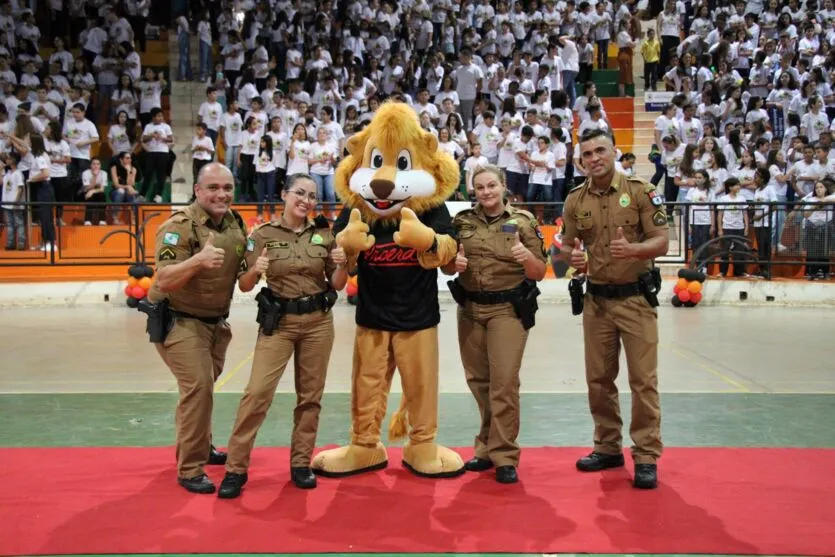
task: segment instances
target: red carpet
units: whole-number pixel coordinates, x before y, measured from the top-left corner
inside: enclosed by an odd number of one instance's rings
[[[661,485],[656,491],[637,491],[630,487],[631,463],[624,469],[587,475],[574,471],[574,461],[585,449],[557,448],[523,449],[519,485],[497,485],[491,472],[447,480],[418,479],[401,468],[398,449],[390,449],[390,467],[385,471],[339,480],[319,479],[319,489],[302,492],[288,482],[288,449],[256,449],[249,483],[240,499],[225,502],[212,495],[190,495],[176,484],[172,448],[134,449],[5,449],[0,452],[5,471],[0,499],[0,555],[127,553],[521,552],[528,553],[684,553],[835,555],[835,450],[781,449],[668,449],[661,464]],[[209,473],[216,482],[222,478],[223,468],[211,467]]]

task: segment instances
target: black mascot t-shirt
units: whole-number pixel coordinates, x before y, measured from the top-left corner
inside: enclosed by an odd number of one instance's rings
[[[364,327],[389,331],[414,331],[436,326],[440,321],[440,312],[438,300],[438,270],[421,268],[415,249],[401,247],[394,243],[393,236],[400,224],[386,225],[376,222],[370,226],[369,233],[375,236],[375,245],[365,252],[361,252],[358,258],[358,291],[356,315],[356,324]],[[439,234],[454,236],[451,217],[445,204],[418,215],[419,220]],[[337,234],[347,226],[351,210],[346,206],[334,224],[333,233]]]

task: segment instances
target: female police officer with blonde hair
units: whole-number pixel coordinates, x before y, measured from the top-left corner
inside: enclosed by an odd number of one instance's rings
[[[488,165],[476,169],[473,174],[473,184],[476,201],[474,206],[457,214],[453,220],[460,246],[456,259],[443,269],[446,274],[459,273],[458,278],[449,285],[458,305],[458,331],[460,352],[468,384],[477,402],[481,418],[480,430],[475,439],[475,457],[465,464],[468,471],[484,471],[496,466],[496,480],[502,483],[516,483],[520,450],[517,441],[520,409],[519,392],[519,372],[529,329],[532,325],[538,291],[535,282],[544,278],[546,270],[546,257],[541,233],[532,214],[509,205],[505,200],[507,189],[504,172],[496,166]]]
[[[245,292],[252,290],[263,274],[268,284],[256,298],[259,303],[259,329],[250,379],[240,403],[235,424],[228,448],[227,472],[217,495],[222,498],[233,498],[239,495],[248,478],[247,472],[256,435],[267,414],[280,378],[291,355],[295,354],[294,365],[297,400],[291,444],[291,478],[299,488],[316,487],[316,480],[309,466],[316,440],[321,400],[334,337],[334,328],[331,308],[336,299],[336,291],[343,289],[347,281],[346,258],[342,249],[337,246],[328,222],[321,217],[310,221],[307,214],[317,205],[317,187],[312,178],[304,173],[288,177],[281,194],[284,205],[282,217],[255,228],[248,240],[243,273],[239,279],[239,288]]]

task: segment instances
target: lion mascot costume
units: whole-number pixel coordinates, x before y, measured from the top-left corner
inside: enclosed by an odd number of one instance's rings
[[[346,206],[334,226],[337,242],[347,254],[349,271],[355,269],[359,275],[351,397],[352,423],[350,445],[318,453],[312,464],[313,471],[326,477],[339,477],[386,468],[388,461],[386,449],[381,440],[382,423],[386,414],[388,396],[395,368],[400,372],[403,394],[400,407],[391,420],[389,439],[393,441],[409,436],[403,451],[403,465],[417,475],[429,477],[455,477],[465,472],[462,459],[456,452],[435,443],[438,426],[439,370],[438,325],[440,318],[436,270],[453,259],[458,252],[451,217],[444,203],[459,185],[460,169],[452,157],[438,150],[437,137],[421,128],[415,111],[401,102],[384,102],[366,128],[347,141],[348,154],[335,171],[335,190]]]

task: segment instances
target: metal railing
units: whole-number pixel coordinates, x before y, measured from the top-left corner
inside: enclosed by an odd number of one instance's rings
[[[772,278],[776,266],[807,267],[807,274],[829,274],[830,259],[835,251],[835,203],[765,203],[749,202],[731,205],[719,202],[694,204],[666,203],[669,216],[669,252],[657,262],[686,265],[700,269],[711,263],[719,263],[723,272],[731,261],[746,262],[745,266],[733,267],[736,276],[749,272]],[[9,231],[15,229],[13,212],[5,208],[11,204],[3,204],[3,219],[0,227],[0,266],[29,266],[128,265],[141,262],[153,264],[153,247],[156,230],[175,209],[188,204],[46,203],[15,203],[17,215],[22,217],[23,242],[9,242]],[[542,225],[560,225],[563,203],[543,203],[514,204],[533,213]],[[257,204],[236,204],[251,227]],[[335,218],[343,205],[322,203],[316,210]],[[43,247],[51,232],[37,221],[53,222],[54,241]],[[281,211],[280,202],[274,205],[277,212]],[[100,227],[98,219],[108,224]],[[559,242],[558,226],[555,240]]]

